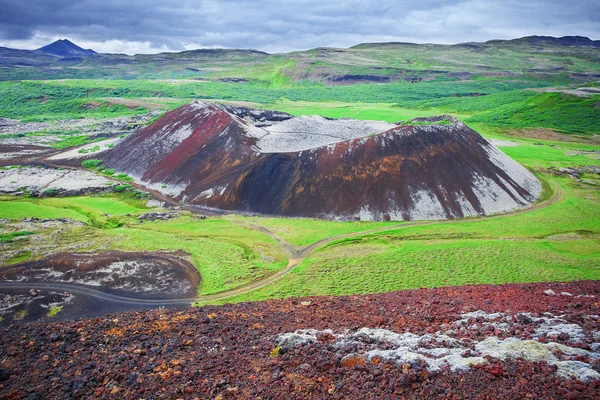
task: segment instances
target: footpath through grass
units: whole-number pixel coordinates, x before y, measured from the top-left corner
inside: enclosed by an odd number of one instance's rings
[[[600,279],[600,194],[597,190],[575,182],[570,178],[563,178],[558,180],[565,191],[564,199],[554,205],[527,213],[491,219],[470,219],[416,226],[334,242],[317,251],[283,279],[248,294],[229,299],[220,303],[298,296],[374,293],[414,288],[447,286],[482,283],[512,283],[590,279]]]

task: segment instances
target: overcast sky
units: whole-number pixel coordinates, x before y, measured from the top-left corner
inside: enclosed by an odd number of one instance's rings
[[[91,48],[99,52],[152,53],[209,47],[249,48],[272,52],[284,52],[325,46],[334,47],[347,47],[363,42],[386,41],[406,41],[422,43],[454,43],[514,38],[530,35],[581,35],[600,40],[600,0],[458,0],[341,0],[337,1],[317,0],[272,1],[268,0],[66,0],[0,0],[0,46],[27,49],[34,49],[61,38],[66,38],[85,48]]]

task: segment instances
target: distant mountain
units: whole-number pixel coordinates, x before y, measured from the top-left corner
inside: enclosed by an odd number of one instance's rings
[[[372,43],[362,43],[348,48],[351,49],[360,49],[381,48],[389,47],[406,46],[418,46],[418,44],[417,43],[407,42],[376,42]]]
[[[590,38],[581,36],[566,36],[562,37],[542,36],[534,36],[536,35],[508,40],[490,40],[483,43],[477,42],[460,43],[454,46],[471,47],[479,47],[483,44],[488,45],[519,44],[540,45],[568,46],[571,47],[575,46],[582,47],[595,47],[600,48],[600,40],[591,40]],[[420,44],[405,42],[377,42],[373,43],[363,43],[350,47],[350,49],[364,49],[409,46],[422,46],[425,44]],[[429,45],[435,45],[433,42]]]
[[[63,40],[58,40],[50,44],[35,50],[35,52],[59,56],[60,57],[85,57],[97,54],[94,50],[88,49],[84,49],[78,46],[70,41],[66,39],[61,39]]]
[[[141,77],[152,78],[170,76],[174,78],[197,79],[236,83],[258,82],[267,83],[277,80],[284,82],[313,82],[328,85],[382,84],[397,82],[417,83],[443,78],[454,80],[469,80],[474,76],[507,76],[526,74],[569,74],[570,78],[581,82],[596,81],[600,72],[600,41],[581,36],[552,37],[548,36],[529,36],[524,38],[453,44],[420,44],[399,42],[363,43],[347,49],[320,47],[303,51],[273,54],[247,49],[201,49],[153,54],[105,54],[83,49],[67,40],[61,40],[37,50],[21,50],[0,48],[0,80],[83,78],[137,79]],[[573,62],[576,58],[583,62]]]
[[[581,36],[566,36],[558,38],[559,37],[545,36],[529,36],[521,38],[503,41],[499,41],[497,40],[486,42],[488,44],[496,44],[500,43],[507,44],[519,44],[542,45],[548,45],[567,46],[571,47],[575,46],[580,47],[595,47],[600,48],[600,40],[591,40],[590,38]]]
[[[21,67],[25,66],[34,67],[39,67],[46,66],[55,62],[61,58],[50,54],[40,53],[30,50],[22,50],[0,47],[0,66],[7,67]]]

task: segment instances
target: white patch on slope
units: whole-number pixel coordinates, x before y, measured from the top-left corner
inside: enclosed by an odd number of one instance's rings
[[[523,202],[527,203],[539,198],[542,190],[541,184],[535,176],[524,167],[493,146],[489,146],[486,148],[490,161],[506,172],[511,178],[514,181],[520,186],[526,190],[531,194],[532,198],[527,199],[523,198]]]
[[[295,117],[269,126],[263,129],[269,133],[260,139],[257,145],[263,153],[297,152],[359,138],[386,131],[396,127],[396,125],[380,121],[366,121],[347,119],[330,120],[317,115]]]
[[[417,190],[411,196],[413,203],[412,208],[406,210],[399,207],[393,198],[388,199],[390,205],[389,209],[384,212],[373,212],[368,205],[363,205],[358,213],[352,216],[354,218],[358,217],[361,221],[368,221],[381,220],[382,214],[388,214],[391,221],[400,221],[404,219],[402,214],[408,214],[411,220],[439,220],[446,219],[446,214],[440,202],[434,194],[424,190]]]
[[[490,161],[498,167],[506,172],[509,177],[518,185],[530,193],[530,197],[523,197],[507,182],[503,178],[499,177],[507,189],[503,189],[495,182],[488,177],[480,176],[473,177],[473,189],[486,215],[504,212],[516,209],[524,208],[534,201],[540,196],[542,188],[540,181],[524,167],[491,145],[484,147]]]
[[[187,183],[180,183],[176,184],[172,183],[157,182],[153,182],[142,180],[140,176],[133,174],[129,174],[135,182],[149,189],[154,190],[166,195],[174,196],[178,196],[189,186],[189,182]]]
[[[198,195],[198,198],[210,198],[215,194],[215,190],[212,188],[205,190]]]
[[[411,194],[411,197],[413,201],[413,207],[409,210],[411,220],[435,220],[446,219],[446,214],[440,202],[434,194],[423,190],[419,190]]]
[[[117,137],[97,142],[92,143],[82,146],[75,148],[65,152],[59,153],[48,158],[48,160],[54,160],[77,159],[97,155],[105,152],[111,149],[112,145],[119,143],[122,139]],[[99,147],[99,150],[91,152],[90,150],[96,147]],[[87,152],[79,152],[83,150]]]
[[[9,194],[18,192],[20,188],[25,187],[30,191],[42,191],[46,189],[54,188],[60,191],[79,191],[87,189],[105,190],[110,181],[103,177],[88,171],[83,170],[35,168],[31,167],[22,167],[5,170],[0,170],[0,193],[5,193]]]
[[[464,194],[464,193],[461,192],[456,194],[456,199],[463,213],[463,216],[467,217],[468,216],[473,216],[478,215],[477,211],[475,210]]]

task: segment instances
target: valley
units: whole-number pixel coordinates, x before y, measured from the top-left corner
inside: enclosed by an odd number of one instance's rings
[[[139,373],[155,385],[162,379],[193,381],[188,346],[208,358],[237,354],[224,371],[243,370],[248,379],[235,385],[211,368],[206,374],[228,382],[205,390],[217,396],[236,386],[248,391],[239,397],[283,395],[270,380],[278,379],[298,396],[325,392],[351,398],[361,393],[348,378],[362,382],[385,375],[392,389],[370,387],[379,394],[433,395],[433,387],[465,377],[456,390],[481,386],[492,374],[506,396],[532,392],[544,397],[537,386],[513,385],[512,377],[525,377],[537,368],[554,394],[567,390],[591,396],[598,392],[600,239],[600,43],[584,38],[525,37],[520,39],[449,45],[366,43],[345,49],[329,48],[274,54],[251,50],[209,49],[135,56],[97,53],[63,41],[39,51],[0,48],[0,327],[14,342],[0,344],[0,350],[8,355],[0,368],[18,372],[41,357],[64,359],[62,355],[50,355],[50,339],[41,334],[45,326],[70,350],[70,332],[115,346],[121,356],[152,367]],[[314,386],[317,369],[328,383],[345,381],[334,389]],[[32,350],[19,355],[13,344],[31,338]],[[144,391],[131,382],[120,390],[139,397]],[[85,358],[75,357],[78,366],[98,371]],[[44,375],[36,369],[31,378],[41,383]],[[116,371],[120,366],[94,353]],[[63,374],[60,378],[75,385],[77,379]],[[167,361],[172,352],[184,362]],[[132,333],[131,347],[122,337]],[[13,375],[11,384],[25,384]],[[236,344],[235,334],[248,340]],[[0,383],[0,397],[8,392]]]

